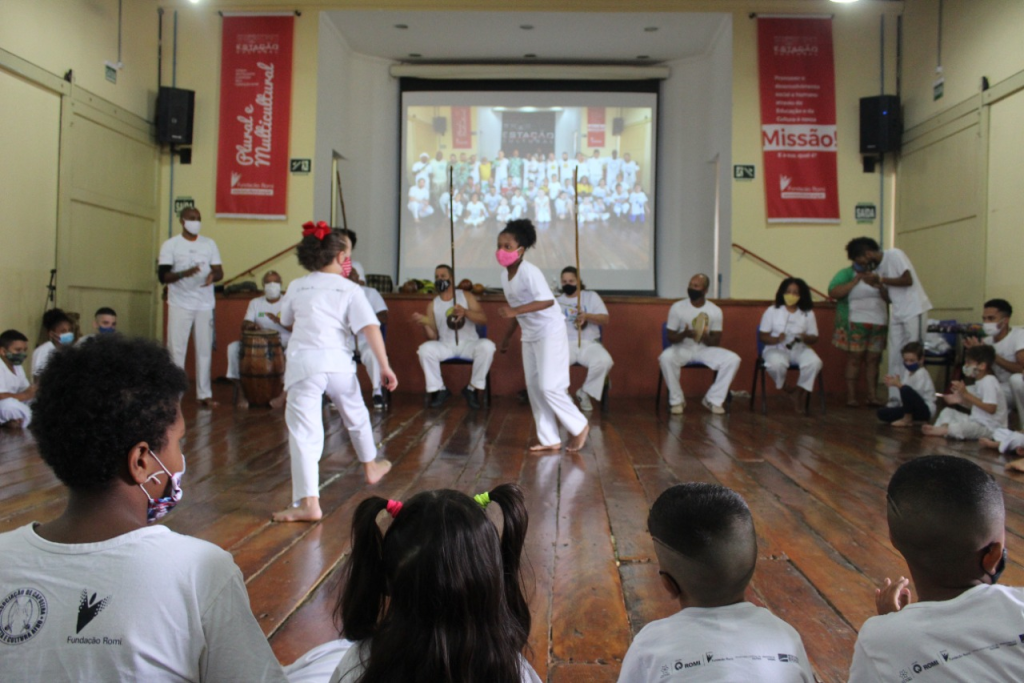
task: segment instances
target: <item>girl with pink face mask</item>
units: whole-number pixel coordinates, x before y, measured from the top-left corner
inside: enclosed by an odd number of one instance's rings
[[[560,422],[572,437],[566,449],[571,452],[579,451],[585,443],[589,430],[588,421],[568,395],[569,379],[569,348],[562,315],[540,269],[523,259],[526,250],[536,243],[536,231],[531,221],[522,219],[509,222],[498,237],[497,261],[504,269],[501,280],[508,306],[499,307],[499,315],[513,321],[499,347],[504,354],[517,327],[522,329],[522,353],[527,390],[537,429],[537,443],[529,448],[532,453],[541,454],[560,451],[562,444],[558,429]]]

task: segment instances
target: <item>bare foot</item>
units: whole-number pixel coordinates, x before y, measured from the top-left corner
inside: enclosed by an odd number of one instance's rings
[[[1000,444],[996,441],[991,439],[985,438],[979,439],[979,444],[984,447],[994,449],[998,449]]]
[[[319,502],[318,496],[302,498],[298,505],[273,514],[272,521],[281,523],[290,522],[312,522],[319,521],[323,517]]]
[[[903,428],[912,427],[913,423],[913,418],[909,415],[905,415],[904,417],[889,424],[893,427]]]
[[[1020,472],[1024,472],[1024,458],[1020,458],[1009,462],[1005,465],[1005,469]]]
[[[250,405],[249,403],[242,393],[239,394],[235,401],[235,407],[242,409],[248,409]]]
[[[945,436],[948,430],[944,427],[939,427],[931,425],[926,424],[922,426],[922,434],[929,436]]]
[[[269,404],[272,409],[279,409],[283,407],[285,403],[287,395],[287,392],[282,392],[280,395],[270,400]]]
[[[367,483],[372,485],[380,481],[392,468],[392,463],[385,459],[380,460],[376,460],[364,463],[364,471]]]
[[[567,452],[579,452],[585,443],[590,430],[589,425],[585,425],[584,430],[577,435],[573,436],[566,448]]]
[[[561,443],[557,444],[549,445],[537,444],[529,447],[529,453],[538,455],[547,453],[556,452],[561,450]]]
[[[211,398],[205,399],[199,399],[198,403],[200,407],[209,408],[219,405],[218,403]]]

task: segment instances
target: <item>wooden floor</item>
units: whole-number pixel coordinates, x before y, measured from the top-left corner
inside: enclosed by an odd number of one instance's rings
[[[544,681],[614,681],[631,637],[646,623],[675,611],[660,587],[645,523],[648,506],[664,488],[681,481],[717,481],[743,494],[754,512],[760,544],[759,562],[749,597],[791,623],[800,632],[821,681],[845,681],[857,629],[873,612],[873,587],[883,577],[904,574],[906,568],[887,540],[883,488],[897,464],[925,453],[957,453],[973,458],[1000,480],[1006,493],[1010,557],[1005,583],[1024,584],[1019,550],[1024,529],[1024,483],[1005,475],[998,455],[877,426],[870,412],[831,405],[828,416],[809,418],[790,413],[783,402],[770,403],[767,417],[749,411],[742,401],[729,416],[715,417],[692,404],[685,418],[654,414],[653,401],[613,401],[609,416],[592,416],[592,440],[581,454],[537,457],[524,453],[533,423],[528,408],[512,398],[496,398],[492,409],[471,413],[462,401],[451,399],[444,410],[424,410],[419,396],[398,395],[389,413],[374,415],[378,442],[396,467],[373,493],[403,499],[420,490],[449,487],[473,494],[507,481],[517,481],[526,493],[531,518],[527,552],[533,579],[531,661]],[[235,411],[226,406],[201,411],[188,399],[184,407],[189,428],[185,449],[189,464],[183,502],[167,520],[170,528],[212,541],[232,552],[247,581],[253,610],[283,664],[335,635],[328,616],[333,598],[331,578],[349,547],[348,528],[355,505],[368,493],[337,412],[327,413],[327,454],[321,463],[323,522],[316,525],[271,525],[269,513],[286,505],[290,496],[287,435],[281,412]],[[5,431],[0,438],[0,532],[54,516],[62,507],[62,489],[36,454],[31,437]]]

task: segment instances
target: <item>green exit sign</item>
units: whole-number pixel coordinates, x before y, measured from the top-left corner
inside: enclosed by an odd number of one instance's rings
[[[755,179],[755,166],[751,164],[752,165],[734,165],[733,176],[735,180],[751,180]]]

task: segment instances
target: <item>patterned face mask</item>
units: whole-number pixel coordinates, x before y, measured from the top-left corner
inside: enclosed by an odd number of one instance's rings
[[[183,497],[183,492],[181,486],[181,480],[186,468],[184,452],[182,455],[182,471],[173,474],[166,468],[154,452],[149,450],[165,473],[169,476],[170,494],[155,500],[151,497],[142,484],[138,484],[146,494],[148,499],[147,518],[147,524],[152,524],[161,519],[172,510]],[[161,473],[157,472],[149,476],[145,483],[154,480],[158,481]]]

